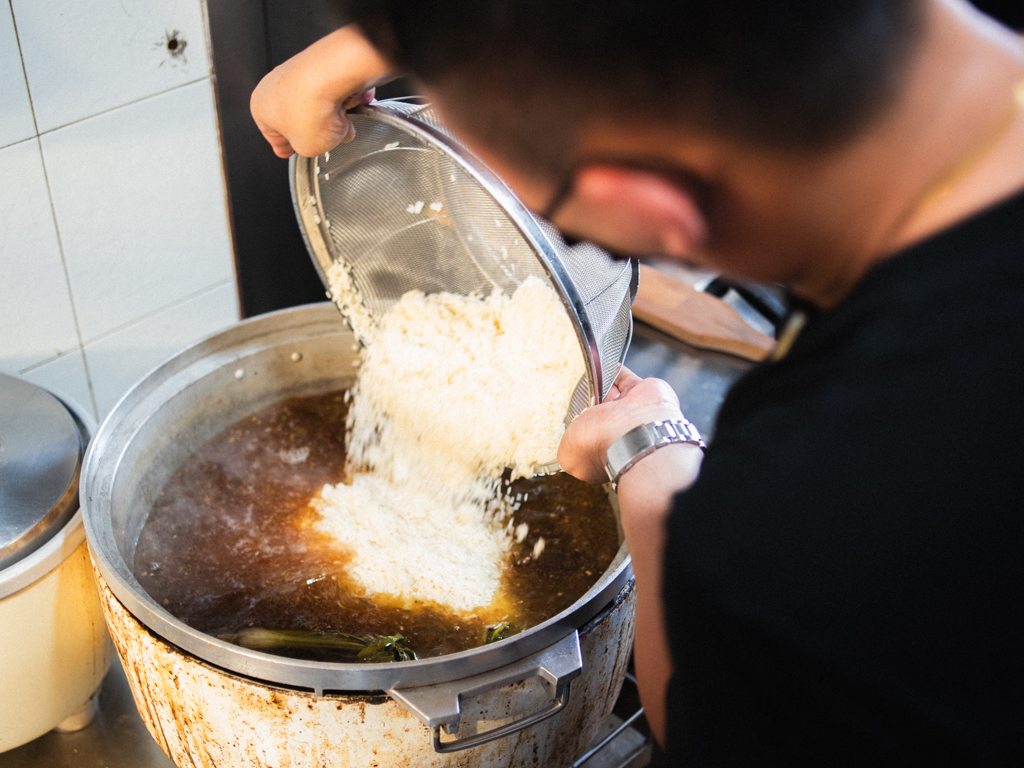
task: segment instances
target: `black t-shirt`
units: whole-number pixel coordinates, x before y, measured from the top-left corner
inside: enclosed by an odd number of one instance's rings
[[[991,764],[1024,765],[1024,243],[1023,193],[903,252],[873,269],[838,308],[811,317],[786,358],[754,369],[734,386],[720,411],[715,438],[695,485],[675,499],[665,556],[664,601],[675,671],[668,693],[668,756],[681,765],[832,765]]]

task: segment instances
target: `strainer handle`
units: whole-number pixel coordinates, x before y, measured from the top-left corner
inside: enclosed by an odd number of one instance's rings
[[[439,753],[450,753],[481,745],[519,732],[556,714],[568,704],[571,681],[581,674],[583,665],[578,632],[574,632],[546,649],[506,666],[474,676],[441,684],[403,689],[389,689],[388,695],[403,705],[431,730],[434,750]],[[521,682],[532,677],[539,677],[552,694],[552,703],[544,709],[493,729],[464,738],[445,742],[441,740],[441,729],[450,734],[458,733],[461,717],[461,700]]]

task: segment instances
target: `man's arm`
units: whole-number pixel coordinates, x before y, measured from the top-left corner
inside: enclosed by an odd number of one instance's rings
[[[375,87],[393,78],[392,67],[365,38],[358,26],[353,24],[341,28],[319,40],[274,69],[261,80],[251,96],[250,107],[255,122],[278,156],[284,158],[296,153],[312,158],[354,138],[354,129],[345,115],[346,110],[372,101]]]
[[[632,559],[637,586],[637,606],[634,651],[638,683],[647,719],[657,740],[664,745],[666,736],[665,702],[668,683],[673,671],[662,601],[666,520],[671,509],[674,494],[689,487],[697,479],[703,454],[696,445],[677,444],[661,448],[638,462],[622,476],[618,484],[618,496],[623,528]],[[610,445],[629,430],[641,424],[682,417],[677,398],[668,383],[655,379],[641,379],[624,367],[605,403],[587,409],[567,429],[559,449],[558,461],[567,472],[589,482],[605,482],[604,458]]]

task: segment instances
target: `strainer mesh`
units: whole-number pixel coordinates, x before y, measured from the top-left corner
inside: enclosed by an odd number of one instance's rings
[[[574,392],[567,421],[591,404],[591,390],[602,400],[614,379],[631,337],[631,283],[634,265],[611,258],[606,252],[588,243],[569,247],[552,227],[538,220],[540,226],[521,229],[492,193],[465,167],[471,160],[432,136],[408,128],[406,122],[382,119],[379,115],[402,116],[413,124],[424,123],[455,142],[428,107],[385,101],[375,108],[350,116],[356,128],[355,140],[315,159],[306,189],[295,183],[296,208],[304,204],[316,211],[314,232],[306,221],[307,238],[321,237],[332,260],[345,262],[370,317],[376,320],[408,290],[489,294],[495,286],[510,295],[530,274],[549,281],[562,296],[579,335],[584,356],[593,361],[600,383],[590,371]],[[547,255],[540,253],[522,232],[547,240]],[[311,243],[311,250],[325,273],[330,265]],[[529,217],[524,209],[514,215]]]

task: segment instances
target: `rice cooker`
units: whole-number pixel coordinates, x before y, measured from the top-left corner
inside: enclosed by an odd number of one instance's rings
[[[77,491],[83,455],[96,425],[85,411],[22,379],[0,374],[0,753],[35,739],[53,728],[75,731],[92,721],[98,689],[112,661],[112,648],[91,571]]]

